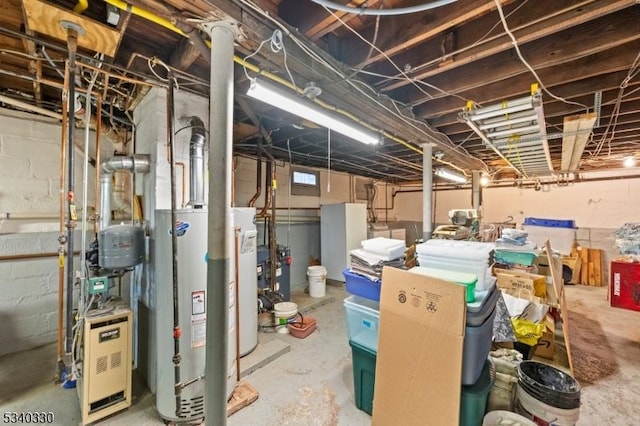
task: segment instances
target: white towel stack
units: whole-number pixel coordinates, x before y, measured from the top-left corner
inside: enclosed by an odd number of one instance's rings
[[[398,240],[381,237],[361,241],[361,248],[350,251],[350,271],[360,275],[364,276],[373,281],[379,281],[381,277],[383,266],[403,267],[404,263],[404,259],[406,248],[406,243],[402,240]]]

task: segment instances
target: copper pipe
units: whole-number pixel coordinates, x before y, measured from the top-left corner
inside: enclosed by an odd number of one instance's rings
[[[67,136],[68,114],[69,102],[68,98],[69,70],[68,61],[65,61],[65,67],[64,82],[62,96],[62,122],[61,126],[62,130],[61,141],[60,166],[60,188],[59,192],[60,202],[60,222],[59,226],[60,230],[60,243],[58,255],[59,259],[58,307],[57,320],[57,347],[58,361],[61,362],[64,356],[63,339],[63,321],[64,299],[64,284],[65,276],[64,247],[63,240],[65,228],[65,209],[66,205],[65,190],[66,183],[65,176]]]
[[[101,133],[102,121],[101,117],[102,109],[102,98],[96,98],[96,127],[95,134],[96,142],[95,165],[96,163],[95,171],[94,194],[94,233],[97,237],[99,230],[99,221],[97,215],[99,215],[100,209],[100,166],[99,168],[101,157]],[[88,156],[88,153],[84,154]]]
[[[182,193],[181,200],[181,207],[183,208],[185,207],[186,191],[186,176],[185,163],[183,162],[175,162],[175,165],[180,167],[182,168],[181,177],[182,175],[181,190],[181,195]]]
[[[24,254],[6,255],[0,256],[0,261],[32,260],[47,258],[59,257],[59,252],[47,252],[43,253],[32,253]],[[80,255],[80,251],[74,252],[74,256]],[[58,350],[62,349],[62,345],[60,342]],[[59,353],[59,357],[61,360],[64,353],[63,352],[61,356]],[[62,329],[60,329],[59,332],[60,334]]]

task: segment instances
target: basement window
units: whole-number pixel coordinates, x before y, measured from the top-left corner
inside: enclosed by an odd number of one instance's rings
[[[316,196],[320,196],[320,179],[319,172],[298,168],[292,168],[290,180],[291,184],[291,195]]]

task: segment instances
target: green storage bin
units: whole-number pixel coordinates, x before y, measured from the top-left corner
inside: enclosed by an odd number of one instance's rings
[[[460,426],[481,426],[486,410],[489,395],[495,381],[495,367],[488,358],[477,382],[472,385],[462,386],[460,409]]]
[[[356,407],[372,416],[375,384],[375,373],[377,354],[363,346],[349,340],[352,353],[355,399]],[[495,369],[491,361],[487,360],[479,379],[475,384],[461,387],[460,420],[460,426],[481,426],[486,409],[489,394],[495,380]]]
[[[475,293],[478,277],[473,274],[462,272],[452,271],[429,267],[418,266],[410,269],[409,272],[417,273],[441,280],[454,282],[455,283],[466,287],[466,303],[473,303],[475,300]]]
[[[349,341],[352,351],[353,372],[354,380],[355,402],[357,408],[371,415],[373,410],[373,402],[375,382],[376,352],[354,342]]]

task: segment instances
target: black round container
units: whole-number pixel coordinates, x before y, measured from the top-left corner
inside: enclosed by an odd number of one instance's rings
[[[580,385],[573,377],[562,371],[546,364],[533,361],[523,361],[518,367],[518,373],[519,385],[529,394],[540,401],[551,406],[562,409],[574,409],[580,407]]]

